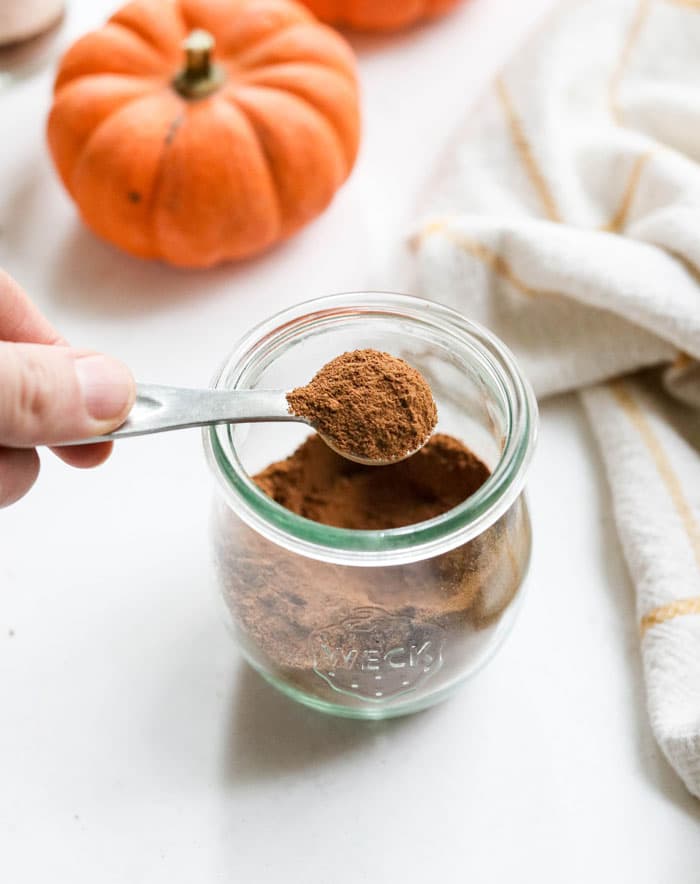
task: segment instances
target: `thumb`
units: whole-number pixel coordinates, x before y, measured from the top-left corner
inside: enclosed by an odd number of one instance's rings
[[[134,401],[135,385],[129,370],[120,362],[104,355],[57,346],[0,342],[0,446],[20,448],[45,444],[52,445],[109,432],[124,421]]]

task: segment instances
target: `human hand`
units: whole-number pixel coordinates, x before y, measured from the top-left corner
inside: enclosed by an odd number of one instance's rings
[[[0,507],[9,505],[23,496],[34,484],[39,471],[38,445],[55,446],[62,441],[74,440],[109,432],[124,421],[135,399],[135,385],[129,370],[120,362],[92,351],[72,349],[50,325],[14,280],[0,270]],[[75,447],[53,447],[54,452],[69,465],[82,468],[94,467],[104,462],[111,452],[112,443],[107,442]]]

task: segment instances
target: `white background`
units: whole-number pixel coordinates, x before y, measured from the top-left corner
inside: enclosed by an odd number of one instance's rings
[[[632,590],[618,546],[599,459],[575,398],[563,397],[544,406],[541,438],[529,485],[535,533],[531,591],[513,635],[490,666],[448,703],[415,717],[382,724],[353,723],[319,716],[278,695],[244,666],[223,627],[208,560],[207,521],[211,487],[196,431],[122,443],[108,465],[95,473],[76,473],[46,455],[39,483],[27,499],[0,515],[0,882],[150,882],[402,882],[458,881],[619,882],[700,882],[700,809],[663,760],[652,738],[645,710]],[[0,94],[0,263],[16,275],[64,334],[76,345],[103,348],[126,360],[141,381],[204,385],[241,331],[285,305],[332,291],[391,285],[387,256],[408,227],[412,208],[440,149],[503,60],[552,0],[473,0],[439,23],[393,38],[355,40],[364,92],[365,137],[357,171],[326,214],[292,241],[253,263],[201,273],[180,272],[126,258],[81,228],[50,167],[42,133],[51,95],[49,71]],[[107,0],[74,0],[69,27],[77,32],[101,21],[113,5]]]

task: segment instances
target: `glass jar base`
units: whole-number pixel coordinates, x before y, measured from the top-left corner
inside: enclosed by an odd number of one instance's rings
[[[348,719],[370,721],[378,721],[407,716],[427,710],[431,707],[449,699],[490,663],[515,626],[524,598],[527,594],[530,581],[526,578],[521,585],[517,596],[510,606],[506,616],[500,623],[493,641],[479,658],[474,661],[470,669],[446,685],[425,695],[414,697],[408,696],[402,701],[389,705],[348,706],[342,703],[334,703],[299,689],[283,678],[279,678],[255,663],[236,642],[245,662],[265,681],[285,696],[306,707],[330,716]]]
[[[335,704],[303,692],[265,672],[247,661],[251,668],[267,682],[284,695],[302,705],[328,715],[341,718],[370,721],[376,721],[402,717],[423,711],[449,698],[460,686],[461,682],[456,683],[443,691],[423,698],[391,707],[350,707],[339,704]]]

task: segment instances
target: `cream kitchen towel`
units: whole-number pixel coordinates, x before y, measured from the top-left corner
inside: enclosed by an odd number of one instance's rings
[[[618,531],[636,588],[650,720],[660,746],[693,795],[700,794],[700,0],[570,0],[563,2],[505,70],[454,141],[435,176],[413,240],[415,285],[425,295],[453,306],[490,327],[512,347],[540,396],[578,388],[601,449],[613,495]]]

